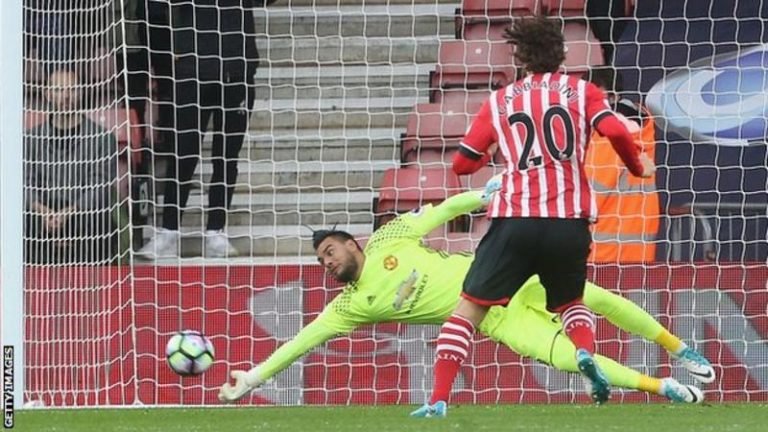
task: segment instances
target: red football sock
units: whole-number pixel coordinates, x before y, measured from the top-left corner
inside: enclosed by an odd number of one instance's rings
[[[581,301],[577,301],[570,304],[560,312],[564,330],[577,349],[586,349],[590,354],[594,354],[595,349],[594,320],[594,315]]]
[[[471,338],[474,332],[473,323],[462,317],[453,314],[443,325],[437,341],[436,358],[434,369],[434,388],[429,403],[433,404],[439,401],[448,401],[454,380],[459,371],[461,365],[467,357]]]

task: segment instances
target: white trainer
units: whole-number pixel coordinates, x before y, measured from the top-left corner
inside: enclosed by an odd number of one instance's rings
[[[238,251],[229,241],[223,230],[207,230],[205,233],[205,239],[204,256],[207,258],[224,258],[235,257],[239,255]]]
[[[672,354],[689,373],[698,381],[704,383],[712,383],[716,378],[714,369],[706,358],[698,352],[690,347],[686,347],[683,351],[678,354]]]
[[[685,385],[672,378],[664,378],[662,381],[662,392],[670,401],[680,403],[690,403],[695,404],[702,403],[704,399],[703,392],[697,387],[690,385]]]
[[[149,260],[155,260],[163,258],[179,258],[180,235],[179,231],[173,230],[169,230],[162,228],[157,228],[154,237],[135,254]]]

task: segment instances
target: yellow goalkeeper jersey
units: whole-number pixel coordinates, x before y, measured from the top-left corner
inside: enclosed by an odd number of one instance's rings
[[[452,197],[437,206],[427,205],[409,213],[401,215],[379,229],[371,236],[364,250],[365,262],[359,280],[347,284],[339,295],[327,305],[319,316],[271,355],[259,368],[262,380],[266,380],[284,369],[311,349],[336,336],[348,333],[362,325],[383,322],[393,322],[415,324],[442,324],[451,314],[459,301],[464,279],[473,259],[471,252],[452,254],[425,246],[422,241],[423,236],[457,216],[476,210],[483,205],[480,192],[470,191]],[[480,327],[480,331],[488,335],[502,320],[505,308],[493,307]]]

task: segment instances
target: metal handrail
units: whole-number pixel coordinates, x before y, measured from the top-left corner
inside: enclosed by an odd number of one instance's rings
[[[768,205],[764,204],[746,203],[740,203],[724,202],[720,203],[706,202],[688,202],[678,206],[671,207],[667,215],[679,215],[684,213],[679,212],[671,213],[676,210],[678,211],[687,209],[689,213],[695,210],[702,211],[713,210],[717,210],[717,214],[721,211],[736,210],[746,214],[745,210],[752,210],[761,211],[768,216]]]
[[[750,213],[757,214],[761,213],[768,217],[768,206],[762,204],[746,203],[716,203],[708,202],[692,203],[688,202],[680,206],[670,207],[667,212],[667,216],[679,216],[690,215],[694,222],[690,224],[689,231],[690,240],[692,244],[690,252],[691,258],[694,254],[696,227],[700,225],[703,238],[704,256],[706,260],[713,261],[717,260],[719,244],[715,236],[716,231],[709,217],[722,212],[746,214]],[[682,220],[670,219],[670,241],[671,259],[679,261],[682,257]],[[765,236],[768,240],[768,231]]]

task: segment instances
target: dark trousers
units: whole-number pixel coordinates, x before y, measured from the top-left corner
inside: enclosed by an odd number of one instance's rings
[[[138,29],[141,47],[133,47],[126,55],[127,82],[130,107],[137,112],[141,124],[155,127],[158,133],[153,142],[156,148],[170,144],[169,131],[172,125],[173,111],[172,99],[173,93],[173,81],[172,77],[173,59],[168,14],[169,5],[156,2],[137,1]],[[148,118],[146,113],[150,100],[157,104],[157,118]],[[149,11],[146,7],[149,2]],[[150,84],[154,81],[154,87]]]
[[[213,119],[212,173],[208,193],[207,230],[222,230],[226,223],[226,213],[230,206],[238,174],[237,161],[248,128],[250,113],[255,97],[253,74],[249,73],[242,77],[232,78],[226,74],[221,81],[201,81],[195,78],[177,78],[175,89],[175,135],[173,156],[168,160],[164,198],[163,227],[172,230],[178,230],[190,192],[191,180],[201,155],[202,139],[210,120]]]
[[[44,217],[37,214],[27,214],[25,218],[25,231],[26,235],[24,248],[25,262],[29,264],[93,264],[102,263],[107,264],[114,258],[116,247],[117,238],[109,210],[86,213],[79,213],[71,215],[62,228],[55,232],[46,231]]]

